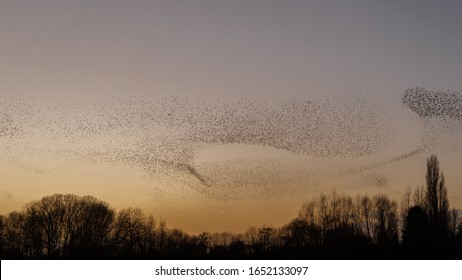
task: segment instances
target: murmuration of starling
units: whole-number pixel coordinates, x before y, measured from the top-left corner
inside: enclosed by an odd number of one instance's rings
[[[384,151],[393,144],[395,135],[386,112],[378,104],[367,98],[350,94],[322,98],[260,99],[243,98],[235,99],[208,99],[165,96],[133,97],[110,97],[104,102],[85,107],[69,107],[53,105],[36,97],[29,97],[19,92],[0,95],[0,147],[6,161],[26,169],[28,161],[35,158],[73,161],[86,160],[96,163],[107,163],[140,168],[149,176],[161,174],[176,178],[189,178],[189,184],[205,194],[222,184],[213,170],[204,170],[215,165],[196,164],[196,154],[211,145],[241,144],[271,147],[291,153],[317,158],[334,157],[355,157],[374,154]],[[30,166],[31,170],[42,170],[48,167]],[[262,184],[269,185],[262,173],[261,178]],[[260,176],[254,172],[248,176]],[[248,175],[232,174],[237,177]]]

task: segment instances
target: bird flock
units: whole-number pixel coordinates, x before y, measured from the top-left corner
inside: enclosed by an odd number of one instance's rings
[[[430,118],[446,116],[462,120],[462,93],[459,91],[440,91],[430,90],[423,87],[407,88],[401,98],[402,103],[416,113],[422,118]]]
[[[443,91],[431,90],[423,87],[407,88],[401,98],[401,102],[407,107],[417,114],[422,125],[421,130],[422,147],[428,150],[443,152],[447,152],[462,151],[462,144],[460,140],[462,136],[462,91]]]
[[[229,145],[247,145],[272,148],[295,155],[316,159],[351,158],[377,154],[384,151],[395,143],[395,133],[390,123],[390,117],[381,105],[366,97],[349,94],[320,98],[307,97],[271,99],[241,98],[218,99],[194,98],[171,96],[108,96],[105,101],[88,106],[59,106],[47,99],[16,92],[0,95],[0,150],[3,155],[2,161],[36,173],[57,173],[59,164],[84,161],[96,164],[108,164],[124,168],[142,170],[147,178],[168,177],[173,182],[183,182],[199,193],[213,197],[233,198],[244,196],[250,187],[254,195],[278,196],[279,190],[304,176],[280,161],[243,159],[231,160],[218,158],[212,162],[198,162],[197,155],[212,146]],[[452,118],[460,127],[462,98],[460,92],[435,92],[420,88],[406,90],[401,101],[427,122],[427,129],[436,130],[430,119],[437,118]],[[379,166],[414,155],[424,149],[420,147],[414,152],[375,164]],[[371,177],[370,181],[379,186],[388,185],[387,178]],[[283,174],[273,174],[275,169],[288,171]],[[424,144],[432,140],[427,137]]]

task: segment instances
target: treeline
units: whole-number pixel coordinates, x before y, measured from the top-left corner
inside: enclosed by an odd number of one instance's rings
[[[406,193],[399,204],[384,195],[370,197],[366,195],[354,197],[336,194],[324,195],[305,203],[301,208],[297,217],[282,227],[250,227],[243,235],[227,232],[190,235],[179,229],[169,229],[163,221],[157,221],[135,207],[116,211],[106,203],[90,196],[83,196],[55,194],[27,204],[23,211],[10,213],[6,216],[0,216],[0,247],[2,259],[148,259],[294,259],[462,259],[462,221],[455,209],[450,210],[444,178],[436,156],[431,156],[427,162],[426,185]]]

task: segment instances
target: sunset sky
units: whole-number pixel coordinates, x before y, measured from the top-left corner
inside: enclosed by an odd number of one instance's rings
[[[11,1],[0,1],[0,184],[0,214],[21,209],[25,203],[55,193],[89,194],[106,201],[116,208],[138,207],[173,226],[195,233],[203,231],[243,231],[250,225],[282,225],[294,217],[304,201],[322,193],[371,194],[384,193],[399,201],[407,188],[424,184],[426,157],[437,153],[446,179],[451,206],[462,210],[462,121],[460,117],[438,115],[422,118],[400,101],[406,89],[420,87],[436,91],[452,91],[462,99],[462,35],[462,1],[100,1]]]

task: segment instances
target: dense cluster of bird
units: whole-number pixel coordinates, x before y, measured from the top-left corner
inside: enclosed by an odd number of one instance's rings
[[[233,190],[233,185],[260,187],[266,192],[272,193],[276,181],[284,185],[289,177],[274,178],[267,169],[251,169],[249,163],[228,162],[227,168],[217,168],[216,164],[204,164],[195,162],[197,153],[211,145],[240,144],[270,147],[296,154],[305,155],[315,158],[332,157],[353,157],[378,153],[393,144],[394,134],[385,111],[370,99],[349,94],[323,98],[299,98],[266,100],[245,98],[220,100],[168,96],[132,97],[109,97],[105,102],[86,107],[60,107],[48,102],[16,92],[0,96],[0,146],[6,159],[20,167],[38,172],[48,167],[33,166],[34,159],[63,160],[70,162],[84,159],[96,163],[106,163],[143,169],[148,176],[156,177],[159,173],[184,182],[205,194],[218,194],[217,188]],[[247,173],[242,166],[249,167]]]
[[[422,145],[426,150],[462,151],[462,145],[460,142],[462,135],[462,91],[442,91],[430,90],[423,87],[407,88],[401,98],[402,103],[413,111],[419,116],[422,126]]]
[[[441,91],[429,90],[423,87],[407,88],[401,99],[402,103],[416,113],[422,118],[426,118],[446,116],[462,120],[462,93],[458,91]]]

